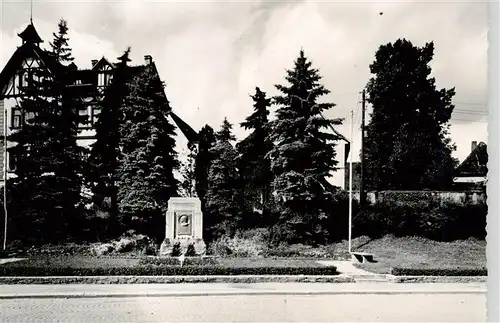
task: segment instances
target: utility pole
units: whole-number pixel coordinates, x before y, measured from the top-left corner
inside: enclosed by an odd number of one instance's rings
[[[365,131],[365,120],[366,102],[366,98],[365,91],[363,88],[362,95],[362,109],[361,132],[361,139],[360,174],[360,205],[363,210],[366,201],[365,182],[365,164],[364,153]]]
[[[350,127],[350,137],[349,141],[351,148],[349,154],[349,205],[348,226],[349,224],[348,233],[348,250],[350,254],[352,250],[352,197],[353,193],[352,184],[352,177],[353,179],[352,170],[353,150],[352,146],[353,140],[353,136],[354,112],[355,111],[351,110]]]

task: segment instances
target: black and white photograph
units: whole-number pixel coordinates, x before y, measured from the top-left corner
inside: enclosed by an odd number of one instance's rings
[[[491,102],[491,10],[499,10],[498,3],[469,1],[171,0],[116,0],[112,1],[0,0],[0,203],[2,207],[0,238],[0,322],[486,322],[500,319],[490,296],[491,286],[491,237],[498,234],[492,223],[490,201],[499,195],[489,189],[492,164],[498,170],[498,150],[491,147]]]

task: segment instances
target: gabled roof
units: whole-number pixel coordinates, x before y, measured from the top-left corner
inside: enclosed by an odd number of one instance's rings
[[[18,34],[19,37],[23,40],[23,44],[26,43],[38,44],[43,42],[31,21],[30,24],[26,27],[24,31]]]
[[[114,64],[110,63],[104,56],[92,67],[92,70],[98,70],[102,68],[100,67],[107,66],[114,67]]]
[[[0,73],[0,91],[4,89],[9,82],[14,73],[22,66],[23,62],[26,57],[34,57],[40,60],[48,69],[52,73],[56,72],[59,68],[63,68],[51,54],[37,46],[30,43],[26,43],[17,48],[17,49],[7,63],[4,68]]]
[[[484,142],[480,142],[476,147],[462,163],[457,167],[455,177],[482,177],[487,176],[488,169],[487,168],[488,159],[487,146]]]

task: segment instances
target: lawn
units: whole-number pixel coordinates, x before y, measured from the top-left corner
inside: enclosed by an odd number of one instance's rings
[[[439,269],[477,269],[486,267],[486,241],[482,241],[474,239],[465,240],[450,242],[438,242],[418,237],[405,237],[399,238],[391,236],[382,237],[384,238],[368,241],[362,244],[353,244],[353,250],[373,253],[376,263],[355,264],[356,267],[372,272],[382,274],[389,274],[391,268]]]

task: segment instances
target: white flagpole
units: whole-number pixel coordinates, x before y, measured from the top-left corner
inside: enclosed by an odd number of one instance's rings
[[[4,212],[4,225],[3,244],[3,248],[4,252],[6,250],[7,234],[7,224],[8,220],[7,205],[7,122],[7,118],[8,114],[7,113],[7,109],[4,108],[4,148],[3,172],[4,182],[4,196],[3,200]]]
[[[351,253],[352,249],[351,250],[352,244],[352,202],[353,198],[352,181],[352,158],[354,149],[353,144],[353,122],[354,112],[355,111],[351,110],[350,129],[350,147],[351,145],[349,152],[349,222],[348,241],[348,245],[349,253]]]

